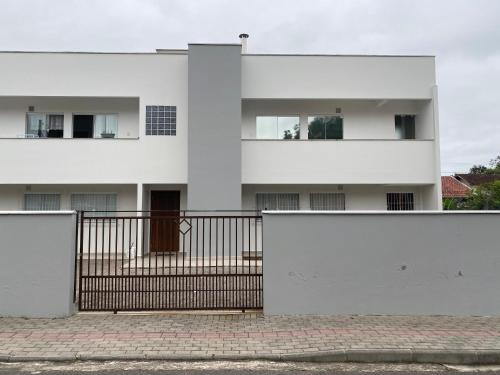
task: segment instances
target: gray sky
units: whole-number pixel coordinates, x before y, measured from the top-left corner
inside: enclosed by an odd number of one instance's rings
[[[157,48],[186,48],[188,42],[235,42],[240,32],[250,33],[249,52],[260,53],[432,54],[437,55],[437,70],[440,100],[441,156],[443,174],[467,170],[472,164],[485,163],[500,154],[500,0],[231,0],[0,0],[0,50],[145,51],[153,51]]]

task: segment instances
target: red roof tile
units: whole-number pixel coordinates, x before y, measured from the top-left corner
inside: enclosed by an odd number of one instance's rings
[[[441,176],[442,190],[442,194],[443,198],[462,198],[467,197],[470,190],[468,186],[462,183],[452,176]]]

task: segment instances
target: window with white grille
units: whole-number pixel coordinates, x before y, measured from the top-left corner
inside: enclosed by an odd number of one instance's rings
[[[71,195],[71,209],[79,211],[95,211],[94,216],[105,216],[112,215],[111,211],[116,211],[117,203],[117,193],[78,193]]]
[[[310,210],[345,210],[345,193],[310,193]]]
[[[256,204],[257,210],[299,210],[299,193],[256,193]]]
[[[60,194],[54,193],[26,193],[24,196],[24,210],[31,211],[55,211],[60,210]]]
[[[391,211],[406,210],[414,210],[414,193],[387,193],[387,210]]]

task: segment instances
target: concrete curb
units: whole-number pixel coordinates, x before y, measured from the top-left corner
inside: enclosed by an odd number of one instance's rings
[[[387,349],[374,350],[370,349],[362,350],[349,350],[328,351],[324,352],[281,355],[281,360],[315,362],[346,362],[369,363],[420,363],[443,364],[480,365],[487,365],[500,364],[500,350],[486,350],[482,351],[470,350],[426,350],[404,349],[389,350]]]
[[[306,353],[272,354],[252,354],[242,355],[238,354],[202,355],[191,356],[187,355],[164,354],[152,355],[135,354],[131,355],[120,354],[114,355],[97,355],[81,354],[54,356],[18,356],[0,355],[0,362],[39,362],[43,361],[56,362],[95,361],[210,361],[218,360],[239,361],[259,360],[264,361],[276,361],[329,363],[338,362],[365,363],[417,363],[440,364],[481,365],[500,365],[500,350],[436,350],[392,349],[371,349],[361,350],[348,349]]]

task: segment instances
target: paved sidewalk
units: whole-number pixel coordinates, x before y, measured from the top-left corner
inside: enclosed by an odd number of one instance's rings
[[[316,316],[270,317],[259,314],[153,314],[149,315],[117,314],[79,314],[67,319],[38,319],[0,318],[0,361],[59,360],[158,359],[183,360],[228,359],[306,360],[323,361],[464,363],[471,364],[500,363],[500,317],[409,317],[387,316]]]

